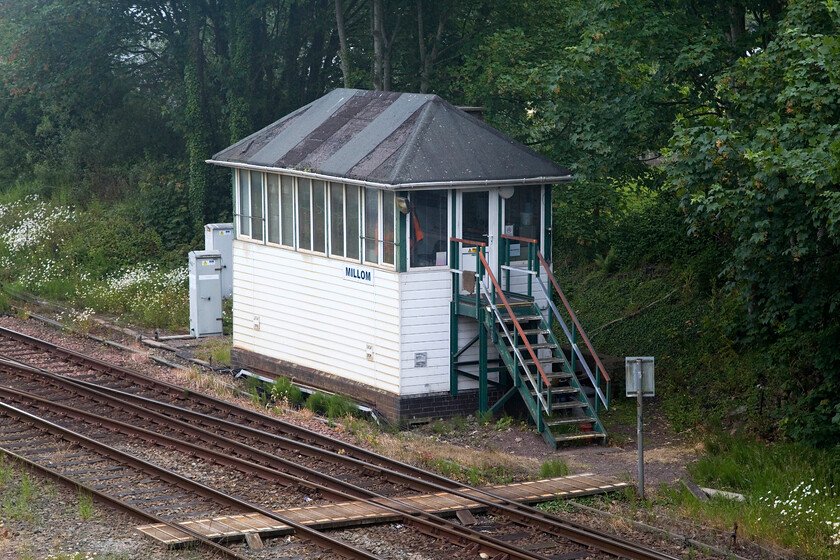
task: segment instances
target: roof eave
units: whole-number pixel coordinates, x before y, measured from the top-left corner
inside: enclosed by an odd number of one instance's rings
[[[322,174],[294,169],[265,166],[236,162],[231,162],[208,159],[206,163],[224,167],[281,173],[296,176],[344,183],[389,190],[435,189],[444,188],[468,188],[518,186],[565,183],[572,181],[574,175],[526,177],[510,179],[419,182],[390,184]]]

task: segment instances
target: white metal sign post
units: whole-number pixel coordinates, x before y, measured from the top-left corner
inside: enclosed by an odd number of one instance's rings
[[[643,396],[654,396],[654,357],[625,357],[626,379],[626,395],[630,397],[635,396],[637,400],[637,431],[638,453],[638,485],[637,492],[640,498],[644,500],[644,465],[643,442]]]

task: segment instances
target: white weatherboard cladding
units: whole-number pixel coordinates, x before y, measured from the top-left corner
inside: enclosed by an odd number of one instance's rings
[[[400,325],[401,370],[400,395],[414,395],[448,391],[450,371],[449,367],[451,278],[451,271],[447,268],[437,268],[433,270],[414,270],[400,274],[400,292],[401,296]],[[415,353],[426,353],[427,358],[426,367],[415,367]]]
[[[233,342],[235,347],[336,375],[394,393],[398,393],[400,360],[399,347],[399,284],[397,272],[360,266],[356,263],[236,240],[234,244]],[[348,267],[372,271],[372,282],[362,282],[346,279],[345,272]],[[368,346],[373,350],[372,360],[368,359]]]

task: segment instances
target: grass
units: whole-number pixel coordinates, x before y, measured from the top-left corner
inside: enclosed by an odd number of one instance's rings
[[[378,444],[378,439],[381,432],[380,426],[364,418],[348,416],[344,420],[344,426],[347,431],[354,436],[356,443],[362,445],[366,444],[375,449]]]
[[[27,470],[17,468],[6,459],[6,455],[0,453],[0,491],[2,495],[2,502],[0,502],[0,512],[2,512],[2,518],[8,518],[24,520],[30,522],[36,522],[35,502],[40,494],[41,490]]]
[[[302,391],[287,378],[282,376],[275,379],[270,389],[270,392],[275,401],[278,401],[287,407],[297,407],[303,402],[304,398]]]
[[[837,557],[837,551],[840,546],[840,449],[820,450],[796,444],[767,444],[719,433],[708,440],[706,454],[690,470],[692,477],[699,485],[739,493],[745,496],[744,502],[715,497],[707,502],[699,502],[685,489],[676,489],[664,492],[666,497],[682,515],[700,520],[721,530],[730,530],[736,522],[742,535],[749,539],[759,539],[790,550],[804,558],[826,560]]]
[[[222,398],[228,399],[233,397],[234,393],[234,388],[229,382],[226,376],[209,373],[202,369],[196,366],[192,366],[186,370],[173,370],[172,374],[179,378],[181,384],[192,387],[198,390],[215,394]]]
[[[214,365],[230,366],[230,361],[232,341],[226,338],[222,340],[213,340],[205,343],[195,349],[195,357],[208,362]]]
[[[418,466],[472,485],[497,484],[532,478],[539,472],[540,464],[536,459],[512,455],[502,450],[492,449],[475,449],[468,446],[443,442],[414,431],[394,433],[380,432],[377,439],[376,451],[401,461]]]
[[[437,419],[431,423],[430,427],[430,431],[434,434],[439,435],[446,435],[452,432],[454,428],[453,424],[449,422],[445,421],[441,419]]]
[[[129,560],[130,556],[126,554],[117,554],[107,553],[103,554],[86,552],[78,552],[71,551],[67,552],[57,552],[49,554],[44,560]]]
[[[561,459],[555,459],[550,459],[542,463],[540,470],[540,478],[552,478],[569,475],[570,471],[566,462]]]
[[[88,492],[84,491],[80,489],[78,496],[78,509],[79,517],[84,520],[92,518],[95,514],[95,510],[92,495]]]
[[[350,416],[355,416],[359,413],[358,408],[351,400],[344,396],[337,393],[328,395],[320,392],[314,392],[305,401],[304,406],[313,413],[325,415],[328,419],[333,420]]]

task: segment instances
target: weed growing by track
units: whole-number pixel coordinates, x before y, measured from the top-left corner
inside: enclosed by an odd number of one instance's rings
[[[32,523],[36,521],[35,502],[41,493],[41,489],[26,469],[19,468],[7,459],[5,454],[0,454],[0,512],[2,512],[2,518],[7,518],[24,520]]]
[[[79,517],[84,520],[92,518],[95,514],[95,510],[92,495],[88,492],[80,490],[78,494],[78,509]]]
[[[540,478],[552,478],[564,476],[570,474],[570,470],[566,462],[561,459],[552,458],[542,463],[540,470]]]
[[[208,362],[214,365],[230,366],[231,347],[232,343],[228,338],[221,340],[214,340],[202,345],[195,350],[195,357]]]

